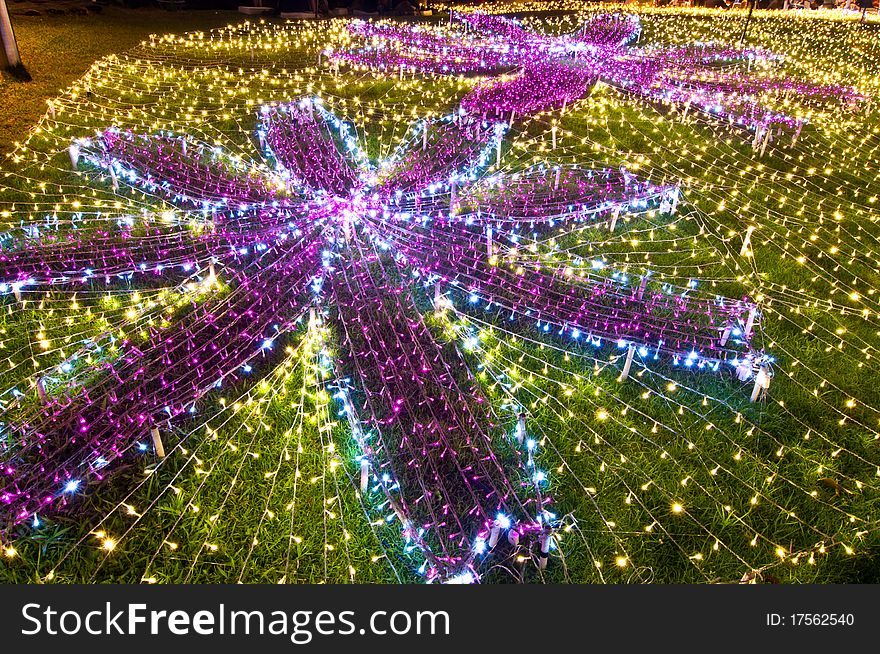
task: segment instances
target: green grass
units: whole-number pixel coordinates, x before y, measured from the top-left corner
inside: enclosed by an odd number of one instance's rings
[[[33,78],[31,82],[18,82],[4,72],[0,81],[0,96],[3,102],[4,110],[0,125],[0,153],[5,154],[13,150],[16,142],[22,142],[30,129],[46,112],[46,100],[53,98],[75,81],[99,58],[127,50],[138,45],[152,34],[160,34],[211,29],[242,21],[244,17],[232,11],[183,11],[171,12],[154,9],[123,10],[115,7],[107,7],[99,15],[31,16],[14,16],[12,20],[22,61]]]
[[[486,579],[592,583],[736,581],[751,570],[762,570],[762,579],[796,583],[878,582],[880,549],[880,387],[878,380],[878,208],[880,114],[874,109],[853,120],[844,112],[817,112],[794,148],[783,138],[761,159],[751,150],[748,133],[599,88],[561,117],[560,148],[548,148],[552,113],[531,118],[514,129],[501,167],[512,171],[542,160],[628,167],[655,182],[681,180],[685,197],[675,217],[652,212],[626,216],[613,234],[603,225],[563,230],[537,247],[544,265],[572,265],[576,272],[600,256],[611,269],[637,276],[649,268],[658,284],[700,280],[699,293],[760,297],[765,316],[756,339],[779,358],[767,403],[749,404],[749,390],[731,374],[686,371],[664,360],[636,366],[626,383],[616,381],[622,362],[617,347],[578,347],[524,325],[516,341],[503,332],[506,317],[478,310],[427,318],[439,337],[461,344],[467,329],[480,330],[480,346],[464,356],[502,416],[512,400],[524,407],[561,523],[560,551],[543,574],[530,562],[491,571]],[[418,580],[397,529],[369,499],[358,495],[352,438],[321,392],[322,368],[304,342],[304,328],[284,344],[301,349],[267,375],[267,383],[225,388],[200,403],[200,419],[167,435],[170,456],[159,466],[149,454],[130,458],[104,483],[96,484],[66,512],[44,518],[41,528],[20,527],[13,557],[0,558],[0,581],[121,582],[409,582]],[[55,211],[65,221],[81,207],[101,207],[112,214],[155,210],[155,200],[125,187],[116,195],[97,171],[70,171],[65,149],[70,140],[107,124],[183,131],[249,159],[259,156],[252,136],[257,105],[319,91],[329,107],[352,120],[372,157],[387,155],[417,117],[450,109],[472,82],[467,80],[404,80],[314,69],[316,35],[304,34],[255,55],[229,40],[217,49],[165,42],[110,60],[63,95],[59,120],[46,120],[3,166],[0,206],[10,227]],[[140,325],[120,327],[131,293],[119,285],[120,306],[107,306],[102,285],[80,294],[76,311],[67,292],[47,293],[41,306],[1,313],[0,389],[21,381],[27,371],[56,365],[78,340],[112,326],[135,338]],[[759,12],[749,39],[791,57],[779,66],[789,74],[856,83],[876,97],[880,82],[877,26],[814,21],[794,22]],[[647,12],[644,41],[737,40],[742,15],[662,12]],[[85,59],[139,42],[145,31],[162,32],[152,17],[136,28],[109,16],[76,20],[72,30],[87,29],[90,21],[108,20],[108,37],[79,50]],[[30,90],[21,115],[29,126],[43,113],[44,97]],[[17,28],[24,58],[37,78],[40,70],[23,21]],[[755,223],[754,257],[738,257],[743,231]],[[69,42],[62,25],[35,25],[32,38],[45,29]],[[323,343],[333,353],[341,339],[331,330]],[[547,30],[566,30],[566,18],[551,18]],[[38,330],[51,342],[43,354]],[[87,307],[100,317],[81,319]],[[56,86],[69,83],[57,70]],[[414,290],[421,307],[429,298]]]

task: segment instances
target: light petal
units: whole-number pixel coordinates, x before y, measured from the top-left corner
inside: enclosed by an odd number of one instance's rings
[[[445,579],[470,567],[475,560],[477,539],[487,535],[489,527],[499,511],[532,526],[539,509],[537,500],[525,497],[521,486],[528,477],[522,458],[506,441],[489,405],[452,345],[439,345],[418,314],[406,287],[397,286],[373,266],[394,266],[391,260],[370,265],[355,254],[355,260],[344,264],[332,284],[338,316],[336,328],[345,346],[344,370],[353,375],[362,403],[361,420],[374,427],[379,444],[372,454],[377,476],[387,475],[386,492],[408,539],[429,558],[429,578],[436,574]]]
[[[324,192],[339,196],[346,196],[358,185],[359,171],[354,158],[343,152],[343,148],[347,149],[355,147],[347,125],[325,110],[310,97],[302,101],[264,110],[261,119],[266,148],[269,154],[292,181],[305,187],[313,192]]]

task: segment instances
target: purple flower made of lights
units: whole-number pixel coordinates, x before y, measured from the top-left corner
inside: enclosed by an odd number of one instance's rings
[[[401,523],[407,550],[422,554],[422,571],[429,580],[460,581],[479,577],[479,563],[493,548],[546,542],[553,518],[546,474],[537,467],[534,442],[509,429],[510,416],[499,415],[478,386],[458,345],[438,338],[424,317],[425,309],[503,321],[505,327],[563,340],[571,347],[637,346],[640,361],[665,357],[686,366],[714,368],[741,355],[748,339],[730,334],[745,318],[748,304],[617,276],[549,268],[518,250],[521,239],[649,208],[674,212],[679,189],[645,182],[623,170],[542,165],[512,173],[486,172],[499,156],[506,126],[459,111],[438,120],[418,122],[392,157],[375,164],[361,151],[353,127],[326,109],[317,97],[289,104],[262,108],[257,135],[266,159],[249,162],[185,137],[166,133],[143,135],[111,128],[72,146],[71,156],[83,158],[96,182],[141,192],[157,210],[104,225],[37,234],[40,244],[0,254],[0,280],[21,299],[48,286],[88,289],[138,281],[138,288],[170,288],[187,311],[150,322],[143,340],[115,340],[111,332],[91,340],[53,373],[27,379],[32,391],[15,399],[0,471],[0,528],[6,529],[67,505],[89,483],[101,480],[118,461],[145,449],[151,430],[192,429],[207,394],[224,384],[268,371],[284,338],[292,338],[310,312],[330,326],[339,346],[334,393],[358,443],[364,490],[385,514]],[[465,349],[480,337],[472,332]]]
[[[865,98],[851,88],[752,74],[752,63],[774,60],[776,56],[761,50],[735,49],[711,43],[670,46],[632,47],[642,28],[637,15],[605,14],[592,18],[572,35],[545,35],[527,31],[515,19],[478,13],[452,14],[458,23],[445,26],[354,21],[351,25],[352,43],[342,50],[325,52],[338,61],[381,70],[451,75],[472,74],[487,76],[462,100],[462,107],[474,115],[486,117],[507,117],[560,108],[586,96],[598,80],[626,93],[683,109],[685,114],[691,110],[754,130],[756,146],[761,138],[771,138],[770,127],[801,128],[803,120],[771,105],[781,106],[790,95],[805,104],[835,102],[851,107]],[[725,64],[747,62],[746,71]]]

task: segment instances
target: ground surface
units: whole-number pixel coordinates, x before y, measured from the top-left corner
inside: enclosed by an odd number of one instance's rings
[[[7,154],[46,111],[46,100],[55,96],[83,74],[94,61],[108,54],[122,52],[136,46],[150,35],[183,30],[200,30],[223,26],[231,22],[238,22],[244,18],[235,12],[191,11],[170,12],[154,9],[124,10],[108,6],[98,15],[32,16],[15,15],[13,6],[13,24],[22,60],[34,79],[29,83],[16,82],[4,73],[0,82],[0,97],[4,108],[0,123],[0,153]]]

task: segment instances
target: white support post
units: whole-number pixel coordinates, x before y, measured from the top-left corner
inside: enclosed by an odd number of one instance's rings
[[[117,174],[116,174],[114,166],[111,164],[110,168],[109,168],[113,190],[116,191],[119,189],[119,185],[118,178]]]
[[[518,419],[517,426],[515,432],[515,436],[517,441],[519,445],[522,445],[525,439],[526,433],[525,413],[518,413]]]
[[[428,128],[428,124],[427,121],[424,125],[424,127],[422,135],[422,149],[424,152],[427,148]]]
[[[54,101],[50,99],[51,100],[47,100],[48,108],[49,113],[51,118],[54,120],[56,117],[56,113]]]
[[[552,149],[555,150],[557,146],[557,129],[558,129],[556,125],[553,125],[551,129],[552,137]]]
[[[495,520],[490,531],[490,535],[488,541],[488,546],[493,549],[499,540],[502,528],[500,522],[497,520]]]
[[[19,303],[23,303],[23,298],[21,290],[21,283],[14,283],[10,286],[12,286],[12,290],[17,302]]]
[[[36,386],[39,398],[42,403],[46,403],[47,399],[47,393],[45,387],[43,377],[39,377],[36,382]]]
[[[771,137],[772,130],[768,127],[765,132],[763,141],[759,155],[760,157],[764,156],[766,149]]]
[[[554,189],[554,190],[558,190],[559,189],[561,173],[561,167],[557,167],[555,176]]]
[[[723,347],[726,345],[730,337],[732,330],[732,325],[728,322],[723,330],[722,335],[720,341],[720,346]]]
[[[648,276],[646,275],[641,278],[641,279],[637,294],[637,299],[641,301],[643,299],[645,291],[647,286]]]
[[[552,537],[552,532],[549,530],[545,530],[539,538],[540,548],[540,553],[538,559],[539,568],[542,570],[546,569],[548,561],[550,545]]]
[[[73,167],[75,170],[77,167],[80,154],[80,146],[76,143],[71,143],[68,149],[69,156]]]
[[[511,112],[510,119],[510,123],[509,123],[512,127],[515,117],[515,109],[512,109]]]
[[[751,236],[754,231],[756,227],[750,224],[747,228],[743,241],[739,255],[742,257],[745,257],[749,251],[750,246]]]
[[[624,366],[622,372],[620,376],[620,381],[624,381],[628,378],[633,360],[636,349],[636,345],[634,343],[630,343],[628,347],[627,354]]]
[[[404,64],[400,62],[399,69],[399,81],[403,81],[404,73]]]
[[[151,428],[151,436],[154,447],[158,458],[164,459],[166,455],[164,447],[158,427],[154,425]]]
[[[744,335],[745,339],[750,339],[752,331],[756,319],[757,311],[757,306],[753,304],[750,307],[747,319],[744,330]]]
[[[440,283],[436,282],[434,288],[434,304],[435,312],[440,311],[443,296]]]
[[[486,231],[487,254],[488,258],[493,256],[493,229],[491,226],[487,226]]]
[[[749,402],[756,402],[761,394],[761,391],[769,388],[770,380],[769,372],[767,366],[761,366],[755,377],[755,381]]]
[[[496,146],[496,167],[500,168],[501,160],[501,154],[502,144],[501,139],[498,139]]]
[[[369,461],[366,457],[362,457],[360,464],[360,490],[362,495],[366,493],[368,487],[369,479],[369,475],[370,465]]]
[[[614,231],[620,214],[620,205],[615,206],[609,226],[609,231]]]

